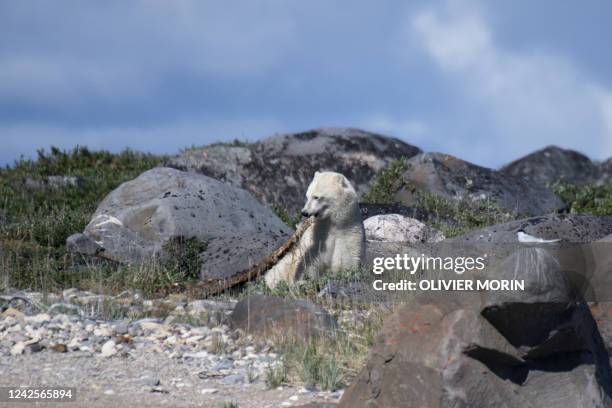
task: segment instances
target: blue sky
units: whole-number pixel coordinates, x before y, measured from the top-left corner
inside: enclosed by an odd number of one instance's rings
[[[612,33],[612,5],[609,1],[561,2],[552,0],[499,2],[453,0],[423,1],[244,0],[104,1],[97,2],[8,0],[0,2],[0,164],[11,163],[21,155],[30,156],[40,147],[81,145],[116,150],[127,146],[143,151],[174,153],[183,147],[239,138],[253,140],[277,133],[332,126],[352,126],[396,136],[425,150],[450,153],[475,163],[495,167],[548,144],[577,149],[598,160],[612,156],[612,54],[609,50]]]

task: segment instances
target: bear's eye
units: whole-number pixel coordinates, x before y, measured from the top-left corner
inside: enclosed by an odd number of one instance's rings
[[[315,200],[319,200],[320,198],[320,196],[313,196],[314,201]]]

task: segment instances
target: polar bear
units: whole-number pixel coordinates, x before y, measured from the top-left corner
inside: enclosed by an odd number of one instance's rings
[[[348,179],[343,174],[332,172],[316,172],[314,177],[307,190],[306,196],[307,200],[302,212],[303,217],[314,217],[314,223],[304,233],[294,248],[266,273],[265,280],[268,287],[273,288],[277,286],[279,282],[284,281],[290,284],[295,282],[304,275],[314,278],[326,273],[335,274],[344,270],[354,270],[360,267],[363,260],[365,243],[364,230],[359,207],[357,193]]]

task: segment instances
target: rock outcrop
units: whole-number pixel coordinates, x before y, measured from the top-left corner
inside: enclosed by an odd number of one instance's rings
[[[405,143],[397,139],[355,129],[345,128],[331,129],[319,129],[298,133],[278,135],[247,145],[214,145],[188,150],[168,161],[167,166],[187,171],[201,173],[249,191],[265,206],[282,208],[293,214],[303,207],[305,199],[305,192],[316,171],[326,170],[342,173],[352,182],[359,194],[367,192],[375,176],[389,163],[402,157],[411,157],[420,152],[418,148]]]
[[[395,195],[397,200],[408,206],[415,204],[418,192],[424,192],[450,199],[490,200],[503,210],[514,213],[529,215],[540,215],[562,209],[566,206],[561,199],[545,187],[530,183],[518,177],[510,176],[498,171],[478,166],[449,155],[438,153],[422,153],[408,160],[406,169],[402,176],[403,186]]]
[[[607,350],[587,305],[579,299],[572,281],[567,279],[563,263],[554,253],[542,248],[531,247],[520,249],[486,271],[487,279],[525,279],[525,290],[485,292],[466,301],[461,292],[449,292],[432,296],[418,296],[400,306],[386,320],[365,367],[340,401],[340,407],[509,407],[567,407],[571,406],[612,407],[612,377]],[[473,275],[476,280],[485,278]]]
[[[597,180],[599,172],[597,166],[586,156],[573,150],[563,149],[556,146],[549,146],[516,160],[504,166],[500,170],[501,172],[512,176],[520,177],[529,181],[538,183],[544,185],[562,180],[574,184],[584,184],[591,183]]]
[[[463,235],[449,239],[450,242],[493,243],[518,243],[517,231],[522,229],[530,235],[546,239],[559,239],[564,242],[579,243],[586,243],[598,240],[612,233],[612,216],[599,216],[576,214],[550,214],[546,215],[528,218],[509,222],[475,230]]]

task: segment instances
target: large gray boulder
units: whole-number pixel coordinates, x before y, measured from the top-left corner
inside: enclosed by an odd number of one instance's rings
[[[248,190],[262,203],[269,207],[277,206],[286,210],[292,215],[303,206],[305,199],[305,192],[316,171],[322,170],[335,171],[344,174],[355,186],[359,194],[369,191],[373,179],[387,164],[402,157],[411,157],[420,152],[418,148],[405,143],[397,139],[356,129],[344,128],[332,128],[328,129],[317,129],[299,133],[277,135],[249,145],[212,145],[201,148],[189,149],[168,161],[167,166],[187,171],[200,173]]]
[[[286,240],[292,231],[268,209],[261,205],[248,192],[202,175],[185,172],[170,168],[156,168],[143,173],[135,179],[124,183],[109,194],[100,204],[82,236],[72,236],[68,243],[73,248],[83,247],[91,253],[113,260],[126,263],[140,262],[164,256],[168,243],[191,239],[197,240],[205,251],[200,255],[203,261],[202,278],[212,277],[221,278],[230,276],[244,267],[257,262]],[[231,252],[232,258],[229,263],[219,261]],[[98,247],[92,249],[92,241]]]
[[[424,192],[450,199],[491,200],[503,210],[514,213],[530,215],[541,215],[562,209],[566,206],[561,199],[545,187],[530,183],[518,177],[511,176],[495,170],[478,166],[449,155],[438,153],[424,153],[416,156],[407,161],[406,171],[402,174],[403,186],[395,195],[402,204],[410,206],[415,204],[418,192]]]
[[[575,184],[584,184],[594,182],[598,176],[598,167],[586,156],[573,150],[565,149],[555,146],[549,146],[512,162],[502,167],[500,171],[508,175],[520,177],[532,182],[534,182],[544,185],[562,180]]]

